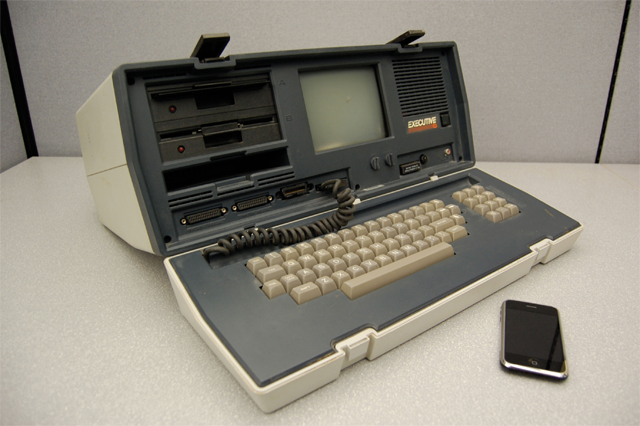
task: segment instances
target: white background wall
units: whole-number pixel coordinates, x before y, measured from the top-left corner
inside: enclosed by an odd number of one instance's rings
[[[201,33],[229,32],[232,38],[225,54],[291,49],[372,44],[383,44],[408,29],[425,29],[426,35],[420,41],[457,41],[470,105],[477,160],[557,162],[593,162],[596,154],[624,9],[624,1],[586,1],[513,1],[329,2],[309,1],[183,2],[127,1],[123,2],[9,1],[9,6],[39,153],[43,156],[81,156],[75,123],[75,112],[112,70],[123,63],[188,57]],[[625,48],[611,119],[615,124],[606,140],[603,159],[613,162],[639,162],[638,107],[638,8],[635,4],[627,37],[636,47]],[[23,143],[14,137],[5,138],[3,121],[3,153]],[[2,111],[7,106],[3,73]]]

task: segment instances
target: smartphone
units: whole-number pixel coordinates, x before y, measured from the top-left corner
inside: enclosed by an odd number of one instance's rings
[[[503,303],[501,312],[502,336],[501,362],[506,368],[513,369],[560,379],[566,379],[568,375],[567,361],[565,357],[558,310],[554,307],[512,300],[508,300]]]

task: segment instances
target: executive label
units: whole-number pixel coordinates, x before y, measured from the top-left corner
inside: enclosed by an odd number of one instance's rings
[[[408,133],[412,133],[426,130],[438,128],[437,117],[433,116],[434,117],[427,117],[415,120],[408,121],[407,125]]]

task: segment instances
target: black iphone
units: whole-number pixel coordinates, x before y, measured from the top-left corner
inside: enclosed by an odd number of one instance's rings
[[[502,321],[502,338],[501,363],[507,368],[548,376],[559,379],[566,379],[568,375],[567,361],[565,357],[558,311],[554,307],[518,301],[508,300],[503,303],[501,317]]]

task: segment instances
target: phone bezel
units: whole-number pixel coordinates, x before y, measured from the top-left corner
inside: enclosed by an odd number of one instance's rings
[[[557,309],[550,306],[512,300],[507,300],[502,304],[501,311],[501,351],[500,360],[502,365],[507,368],[531,373],[559,379],[566,379],[568,376],[568,366],[562,332],[562,328],[560,319],[560,315]],[[507,304],[515,304],[516,309],[520,309],[547,315],[551,314],[557,316],[560,330],[560,340],[562,344],[564,360],[560,371],[553,371],[541,368],[537,368],[525,365],[507,361],[505,354],[506,318]],[[535,306],[537,310],[529,309],[524,309],[526,305]]]

